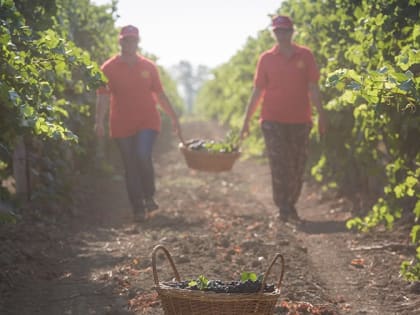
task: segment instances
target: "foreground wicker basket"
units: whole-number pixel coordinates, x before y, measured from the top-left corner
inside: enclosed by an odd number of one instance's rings
[[[182,143],[179,146],[180,150],[184,156],[188,167],[192,169],[203,171],[212,172],[220,172],[227,171],[231,170],[233,166],[235,161],[240,157],[240,152],[220,153],[214,152],[210,152],[190,149]]]
[[[275,306],[280,295],[280,288],[284,272],[284,259],[282,255],[277,253],[264,275],[260,292],[256,293],[218,293],[202,291],[197,291],[170,287],[163,282],[159,282],[156,264],[156,252],[163,251],[169,261],[175,275],[176,281],[181,282],[179,274],[171,257],[167,249],[161,245],[157,245],[153,250],[152,257],[152,264],[155,288],[162,303],[164,314],[169,315],[249,315],[270,315],[274,314]],[[264,293],[263,289],[272,267],[279,257],[281,258],[281,274],[275,291],[271,293]]]

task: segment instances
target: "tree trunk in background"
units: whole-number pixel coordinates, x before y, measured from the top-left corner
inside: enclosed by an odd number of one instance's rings
[[[22,136],[18,136],[16,140],[13,155],[13,174],[15,179],[16,195],[19,200],[25,200],[25,201],[29,199],[29,187],[27,167],[28,167],[27,162],[26,147]]]

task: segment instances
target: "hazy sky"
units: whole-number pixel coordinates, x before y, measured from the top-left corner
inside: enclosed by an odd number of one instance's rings
[[[144,51],[152,53],[159,57],[158,63],[166,67],[176,64],[181,60],[187,60],[196,66],[201,64],[213,67],[225,62],[245,45],[248,36],[256,37],[258,31],[268,27],[270,23],[269,14],[275,14],[281,4],[281,0],[147,0],[119,0],[118,11],[120,17],[117,21],[118,26],[129,24],[136,25],[140,31],[141,41],[140,45]],[[99,4],[110,3],[110,0],[92,0],[93,3]]]

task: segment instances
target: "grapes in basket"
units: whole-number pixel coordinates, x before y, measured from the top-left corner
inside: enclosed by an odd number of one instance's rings
[[[237,133],[230,131],[223,140],[198,139],[192,139],[185,142],[188,149],[195,150],[210,152],[219,153],[229,153],[236,152],[240,149],[238,145],[239,139]]]
[[[213,292],[218,293],[255,293],[260,292],[262,283],[262,276],[257,277],[254,273],[243,273],[241,276],[241,280],[236,281],[232,281],[210,280],[202,275],[197,278],[198,279],[178,282],[166,282],[165,285],[175,288],[182,289],[196,290]],[[275,291],[275,284],[265,284],[263,292],[266,293],[270,293]]]

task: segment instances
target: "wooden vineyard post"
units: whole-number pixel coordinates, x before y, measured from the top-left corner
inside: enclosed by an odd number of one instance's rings
[[[27,157],[25,144],[22,136],[18,136],[15,142],[15,147],[13,153],[13,173],[15,180],[16,195],[19,200],[29,200],[29,189]]]

